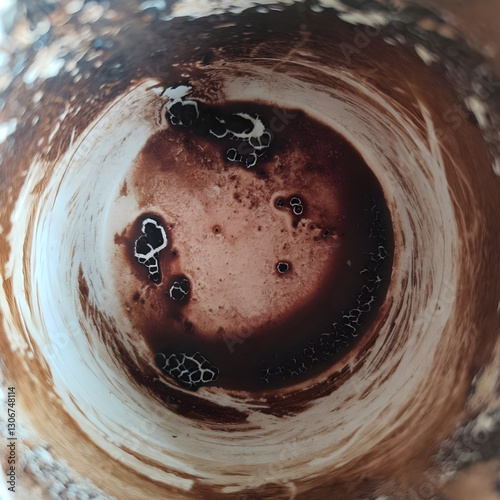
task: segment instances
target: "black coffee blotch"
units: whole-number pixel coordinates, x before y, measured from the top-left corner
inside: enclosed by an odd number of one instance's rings
[[[147,238],[147,242],[153,246],[154,248],[158,247],[162,244],[164,240],[161,229],[155,224],[151,223],[146,223],[144,226],[144,232]]]
[[[225,122],[228,129],[237,134],[241,134],[248,133],[253,129],[253,125],[250,120],[241,116],[234,114],[225,117]]]
[[[150,251],[150,247],[146,236],[141,236],[136,242],[136,252],[140,254],[146,254]]]
[[[277,265],[277,269],[280,274],[283,274],[289,271],[290,267],[289,263],[285,262],[279,262]]]
[[[185,301],[187,298],[190,291],[191,285],[189,280],[187,277],[181,276],[174,280],[171,284],[166,295],[172,300],[176,302]]]
[[[134,256],[138,262],[146,267],[148,271],[148,276],[150,280],[157,284],[161,283],[161,273],[159,261],[159,254],[168,244],[167,232],[164,225],[155,217],[151,216],[147,216],[142,219],[141,228],[141,235],[134,241]]]
[[[185,293],[179,288],[174,287],[170,290],[169,294],[172,299],[177,301],[181,300],[185,297]]]

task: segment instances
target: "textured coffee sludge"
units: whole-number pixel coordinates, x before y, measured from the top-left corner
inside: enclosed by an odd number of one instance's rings
[[[388,212],[378,183],[360,157],[345,140],[302,112],[243,102],[209,108],[189,97],[192,86],[180,85],[168,88],[159,95],[168,97],[165,108],[168,121],[174,128],[164,129],[148,142],[140,155],[130,183],[151,198],[151,186],[172,182],[161,210],[173,219],[169,233],[176,243],[175,260],[169,259],[169,268],[158,275],[183,277],[167,279],[166,292],[157,280],[147,301],[154,300],[154,309],[138,299],[132,302],[132,325],[145,337],[153,353],[203,353],[219,369],[218,377],[203,381],[217,386],[253,391],[293,384],[324,371],[352,347],[375,315],[387,289],[392,267],[392,233]],[[198,203],[205,205],[205,211],[195,214],[189,204],[175,194],[194,188]],[[122,295],[140,297],[141,282],[134,283],[132,295],[128,287],[120,290]],[[281,115],[290,122],[277,128],[272,119]],[[137,253],[138,244],[144,236],[135,241],[134,253],[141,264],[145,257]],[[201,375],[195,362],[190,366],[198,379]],[[277,272],[288,275],[280,279],[271,263],[278,261]],[[156,294],[168,295],[170,302],[152,297]],[[226,157],[233,149],[242,158]],[[164,354],[159,354],[162,370],[165,364]],[[211,201],[213,188],[218,189],[215,201]],[[187,151],[181,156],[177,153],[182,147]],[[131,242],[121,249],[126,254]],[[196,148],[203,151],[202,161]]]
[[[399,497],[418,491],[430,472],[439,489],[444,457],[459,423],[480,428],[493,414],[494,396],[489,383],[497,379],[499,314],[498,179],[478,124],[466,110],[453,78],[446,79],[438,64],[396,41],[397,29],[413,40],[396,13],[361,13],[344,6],[340,18],[325,3],[297,4],[263,12],[261,7],[212,17],[176,18],[190,13],[186,2],[174,4],[170,19],[149,17],[125,26],[110,15],[90,28],[97,39],[103,26],[112,30],[113,51],[79,59],[78,47],[94,46],[76,21],[55,29],[79,39],[58,78],[34,80],[36,53],[28,58],[29,67],[13,84],[3,112],[6,118],[17,117],[17,130],[2,144],[6,169],[1,182],[2,345],[8,381],[14,378],[25,417],[23,442],[31,448],[51,444],[50,452],[115,498],[299,499],[330,498],[333,490],[340,498]],[[348,22],[359,19],[383,27],[361,51],[355,44],[361,28]],[[497,95],[492,93],[488,102],[492,122],[496,119]],[[437,54],[453,43],[436,37],[434,49]],[[136,6],[112,3],[117,12],[135,12]],[[40,481],[35,461],[25,470]]]

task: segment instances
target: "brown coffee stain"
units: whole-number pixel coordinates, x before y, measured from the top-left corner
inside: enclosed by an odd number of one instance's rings
[[[19,406],[37,434],[28,444],[50,443],[53,456],[64,458],[74,469],[117,498],[234,498],[241,492],[249,498],[327,498],[334,490],[342,499],[378,494],[397,494],[417,489],[429,467],[440,467],[431,461],[440,444],[467,416],[464,410],[473,378],[483,366],[491,366],[500,325],[499,314],[498,178],[493,173],[489,152],[477,126],[467,113],[455,115],[452,123],[448,111],[458,106],[457,94],[438,66],[426,67],[408,48],[396,46],[390,48],[378,37],[348,62],[340,44],[354,39],[355,29],[324,11],[320,16],[301,5],[263,15],[249,11],[235,17],[170,20],[167,31],[146,15],[120,32],[123,20],[134,11],[129,2],[120,3],[121,20],[102,19],[91,30],[116,28],[114,54],[104,54],[101,66],[96,71],[89,61],[80,62],[80,71],[90,76],[77,81],[66,72],[35,85],[44,93],[43,103],[35,105],[20,76],[11,83],[1,117],[18,117],[18,130],[1,146],[3,158],[0,173],[0,260],[3,296],[0,337],[6,374],[17,385]],[[129,455],[116,459],[102,449],[103,437],[90,435],[79,426],[80,415],[69,413],[56,389],[50,363],[35,342],[19,304],[24,294],[28,312],[36,308],[32,271],[37,204],[25,199],[30,214],[13,211],[28,176],[42,168],[44,173],[31,196],[41,203],[58,160],[112,101],[148,76],[168,85],[190,78],[199,97],[215,105],[224,103],[218,69],[246,76],[249,60],[255,68],[290,75],[306,87],[318,86],[329,93],[342,90],[343,83],[334,77],[312,71],[305,63],[360,72],[359,85],[374,84],[425,137],[426,123],[419,104],[425,104],[438,131],[444,174],[453,206],[453,219],[443,222],[443,232],[456,223],[458,238],[454,251],[456,295],[438,294],[433,313],[452,304],[428,377],[412,392],[412,401],[392,410],[400,393],[396,379],[409,345],[430,335],[438,326],[426,324],[414,339],[402,325],[410,313],[394,290],[396,283],[407,295],[414,288],[432,303],[435,299],[432,288],[418,289],[428,248],[414,244],[414,234],[425,240],[426,227],[408,226],[398,219],[398,206],[388,205],[394,215],[394,280],[376,319],[354,350],[318,383],[295,391],[269,393],[263,400],[239,394],[241,407],[226,407],[219,393],[212,388],[203,396],[186,393],[173,386],[114,324],[112,311],[104,311],[91,300],[92,281],[81,270],[71,287],[78,291],[82,317],[96,328],[83,333],[96,347],[96,358],[109,350],[129,371],[118,372],[125,387],[134,381],[164,408],[167,396],[173,417],[184,417],[178,437],[167,442],[170,454],[190,447],[187,433],[204,429],[213,439],[212,444],[218,451],[227,443],[222,436],[231,434],[231,447],[259,432],[262,427],[278,418],[282,428],[323,399],[333,401],[343,393],[344,412],[360,397],[367,403],[373,395],[382,400],[379,419],[391,432],[381,440],[372,434],[359,456],[353,448],[331,459],[354,435],[335,427],[342,413],[324,414],[322,419],[307,419],[311,427],[295,428],[298,448],[285,449],[286,442],[270,443],[282,452],[282,462],[259,467],[230,464],[234,493],[228,491],[227,463],[223,472],[217,468],[226,456],[199,456],[183,471],[147,457],[147,450],[122,447]],[[266,183],[272,182],[272,172],[262,179],[250,172],[224,170],[220,148],[169,129],[151,138],[146,151],[138,160],[136,182],[122,185],[122,198],[143,187],[142,208],[146,208],[148,196],[160,192],[154,180],[168,175],[194,199],[216,177],[222,176],[230,206],[244,206],[247,212],[275,211]],[[137,227],[133,221],[114,241],[122,253],[119,260],[135,285],[121,291],[120,297],[137,323],[147,315],[149,322],[166,307],[156,297],[157,289],[132,259],[129,248]],[[203,280],[202,269],[185,270],[187,248],[178,222],[164,200],[165,210],[154,215],[162,217],[172,239],[161,258],[163,276],[186,274],[194,282]],[[342,221],[330,219],[328,214],[342,212],[342,196],[328,185],[320,199],[322,207],[331,204],[324,217],[311,199],[306,208],[314,225],[341,232]],[[29,232],[24,237],[21,284],[9,273],[12,237],[21,214],[27,216]],[[213,213],[200,230],[201,239],[217,248],[217,238],[229,239],[235,228],[226,214]],[[442,491],[452,499],[467,491],[477,492],[477,477],[492,483],[487,464]],[[180,163],[199,158],[207,177],[180,175],[180,166],[157,160],[167,151],[169,156],[177,145]],[[373,370],[388,366],[384,379],[369,382],[367,391],[340,392],[370,364]],[[181,490],[136,469],[138,463],[194,481],[191,489]],[[179,313],[179,326],[188,320],[197,328],[195,293]],[[410,178],[394,177],[399,183],[390,189],[410,195],[419,189]],[[269,226],[261,220],[250,228],[253,239],[264,243]],[[305,441],[300,440],[315,424],[320,428],[321,420],[331,422],[330,430]],[[336,257],[313,261],[319,275],[336,267]],[[338,448],[317,450],[316,444],[333,433],[338,436]],[[413,246],[415,266],[400,273],[405,250]],[[48,140],[66,103],[72,103],[50,145]],[[56,36],[77,29],[77,21],[55,27]],[[213,322],[201,329],[208,340],[218,334]],[[310,470],[311,464],[322,460],[335,466]],[[300,268],[291,254],[281,257],[292,261],[292,278]],[[385,343],[379,359],[370,358],[382,339]],[[315,286],[299,297],[298,304],[315,295]],[[397,153],[385,152],[397,172]],[[297,189],[283,189],[282,197],[297,195]],[[320,241],[321,249],[327,249],[332,240]],[[383,382],[392,392],[379,394]],[[271,267],[267,280],[278,280]],[[155,175],[144,175],[146,163]],[[379,114],[387,112],[379,102]],[[227,20],[224,28],[213,26]],[[159,29],[144,30],[148,24]],[[160,198],[150,205],[162,205]],[[382,328],[387,336],[379,339]]]

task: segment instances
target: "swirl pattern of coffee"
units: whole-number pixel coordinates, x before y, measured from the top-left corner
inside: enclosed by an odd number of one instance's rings
[[[460,468],[443,455],[461,422],[474,429],[484,421],[492,439],[498,424],[494,417],[500,319],[499,246],[497,231],[499,178],[494,157],[498,96],[491,90],[487,104],[476,99],[477,81],[469,81],[440,53],[452,46],[463,52],[464,69],[480,60],[463,42],[432,33],[430,47],[416,29],[406,31],[400,20],[432,15],[428,11],[364,10],[327,1],[189,17],[189,2],[176,2],[167,17],[161,8],[139,12],[129,1],[114,5],[86,32],[78,16],[97,17],[97,3],[78,12],[61,25],[53,12],[54,44],[64,35],[78,41],[62,58],[65,66],[55,79],[36,78],[42,67],[39,53],[30,54],[25,69],[9,88],[3,113],[18,124],[2,145],[0,244],[3,371],[6,383],[14,381],[25,416],[23,442],[27,450],[50,444],[50,452],[114,498],[300,499],[321,498],[367,498],[416,492],[430,469],[440,489],[444,465]],[[26,472],[41,482],[51,458],[36,452],[26,464]],[[46,472],[60,498],[71,498],[69,491],[90,491],[76,480],[64,482]],[[376,31],[360,49],[358,21]],[[402,44],[414,33],[418,33],[418,51]]]

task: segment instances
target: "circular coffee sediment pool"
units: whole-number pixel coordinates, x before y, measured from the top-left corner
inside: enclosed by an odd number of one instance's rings
[[[181,0],[165,6],[113,0],[108,5],[89,2],[39,13],[52,28],[32,46],[12,52],[12,81],[4,91],[1,126],[0,243],[3,382],[18,393],[22,486],[61,498],[150,498],[235,500],[332,498],[332,490],[343,500],[434,494],[455,500],[448,487],[467,465],[490,466],[500,422],[494,387],[498,378],[500,303],[498,221],[500,101],[494,75],[449,22],[435,11],[414,6],[393,8],[376,3],[330,1],[210,7]],[[39,36],[21,22],[18,33]]]

